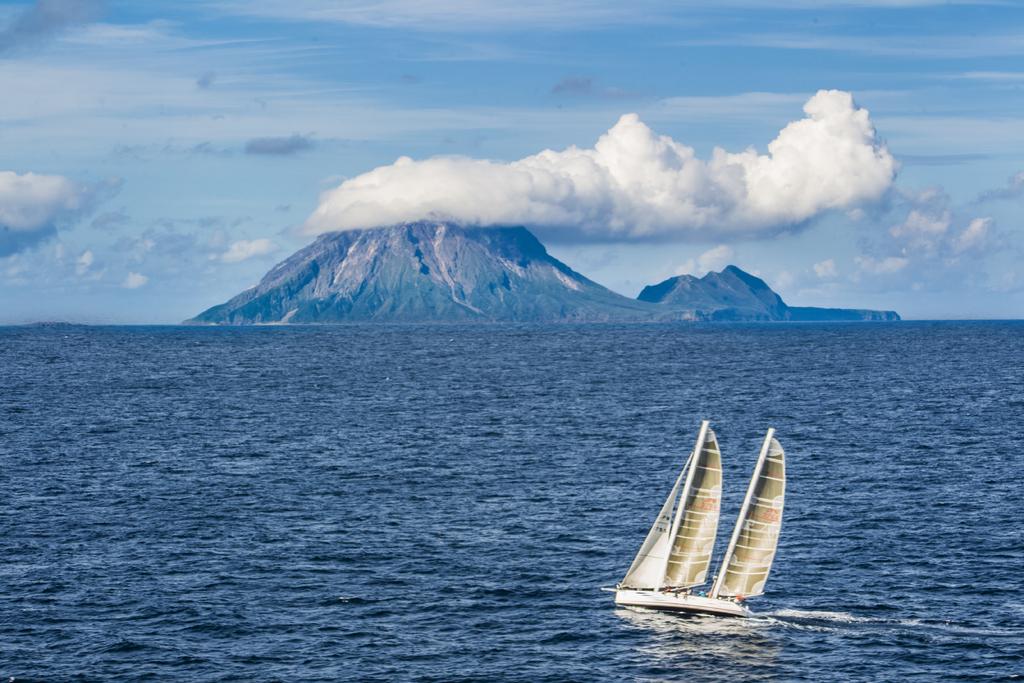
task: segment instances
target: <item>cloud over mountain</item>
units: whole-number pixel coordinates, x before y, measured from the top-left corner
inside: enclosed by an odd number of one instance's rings
[[[567,237],[598,239],[709,239],[732,235],[771,234],[809,220],[828,210],[850,208],[882,198],[893,182],[897,163],[877,135],[866,110],[856,106],[850,92],[821,90],[804,104],[805,118],[787,124],[761,155],[752,148],[734,154],[717,147],[706,160],[697,157],[694,149],[651,130],[636,114],[626,114],[589,149],[549,150],[509,163],[460,157],[436,157],[420,161],[405,158],[350,179],[322,195],[319,206],[304,225],[309,234],[425,219],[442,219],[482,225],[519,224],[565,230]]]

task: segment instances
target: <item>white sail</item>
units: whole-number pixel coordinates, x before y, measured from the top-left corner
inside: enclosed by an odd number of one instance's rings
[[[620,586],[637,589],[654,589],[660,587],[669,545],[669,533],[672,522],[674,509],[687,467],[692,459],[692,454],[684,466],[633,562],[622,581]]]
[[[715,434],[704,421],[695,449],[696,456],[692,461],[676,513],[675,522],[670,535],[672,540],[670,553],[666,560],[661,586],[685,588],[705,583],[712,556],[718,527],[722,486],[722,473],[720,452]]]
[[[711,597],[726,596],[749,597],[762,594],[775,555],[781,528],[785,487],[785,458],[783,449],[774,437],[774,429],[768,429],[737,523],[722,563],[722,569],[712,589]]]

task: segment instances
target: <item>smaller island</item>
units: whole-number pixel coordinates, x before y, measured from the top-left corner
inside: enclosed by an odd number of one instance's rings
[[[901,317],[894,311],[789,306],[761,279],[732,264],[718,272],[710,272],[700,278],[690,275],[680,275],[646,287],[639,293],[638,300],[658,305],[670,310],[688,309],[694,311],[697,319],[718,321],[898,321]]]

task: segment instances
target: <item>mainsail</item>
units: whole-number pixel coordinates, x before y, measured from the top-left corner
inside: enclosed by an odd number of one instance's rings
[[[723,567],[712,589],[711,597],[726,596],[750,597],[762,594],[775,554],[781,528],[785,487],[785,460],[783,448],[774,437],[774,429],[768,429],[738,520],[723,561]]]
[[[716,437],[705,421],[695,451],[699,454],[692,462],[681,499],[672,533],[673,540],[671,553],[667,559],[662,585],[677,588],[696,586],[705,582],[716,538],[719,517],[722,486],[721,457]]]
[[[620,586],[635,589],[656,589],[666,586],[679,587],[697,585],[705,580],[717,528],[721,485],[721,469],[720,456],[716,438],[707,421],[703,421],[695,447]]]

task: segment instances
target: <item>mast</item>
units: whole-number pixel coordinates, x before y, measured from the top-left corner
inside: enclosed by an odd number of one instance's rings
[[[741,507],[735,527],[710,594],[710,598],[718,598],[719,593],[741,532],[746,521],[751,501],[764,465],[771,442],[775,432],[774,428],[769,428],[764,440],[745,498]]]
[[[672,488],[642,544],[629,569],[620,583],[621,586],[645,589],[653,589],[659,586],[663,574],[655,573],[661,568],[662,562],[661,552],[668,556],[670,549],[667,535],[671,525],[674,506],[684,477],[694,457],[692,452],[680,472]]]
[[[682,513],[689,495],[696,469],[700,461],[700,456],[709,426],[709,420],[702,420],[699,432],[691,457],[685,483],[676,510],[672,526],[668,536],[669,544],[659,575],[657,589],[663,588],[673,544],[678,532],[678,528],[682,517]]]

